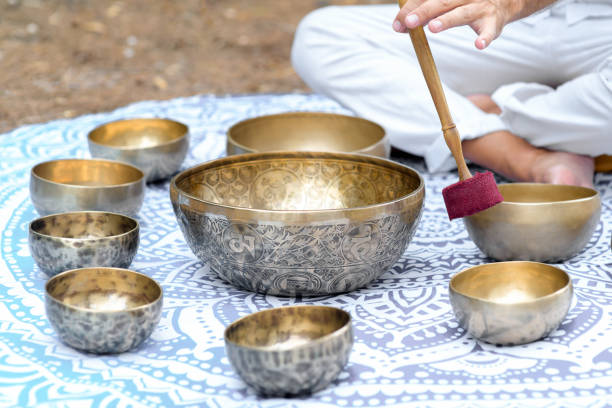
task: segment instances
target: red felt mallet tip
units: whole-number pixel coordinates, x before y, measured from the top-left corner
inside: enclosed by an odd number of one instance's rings
[[[497,187],[493,174],[488,171],[481,173],[476,173],[470,178],[453,184],[443,189],[442,193],[448,214],[450,220],[465,217],[487,209],[503,201],[503,197]]]

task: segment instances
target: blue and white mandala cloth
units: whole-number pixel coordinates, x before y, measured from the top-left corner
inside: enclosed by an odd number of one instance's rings
[[[602,195],[602,218],[586,249],[560,266],[571,275],[576,291],[570,311],[560,328],[541,341],[522,346],[500,347],[476,341],[458,326],[448,301],[447,285],[451,275],[467,267],[489,262],[472,243],[460,221],[448,222],[440,190],[455,181],[455,174],[425,174],[427,196],[424,212],[414,239],[400,261],[379,279],[361,290],[336,296],[303,299],[281,298],[240,291],[221,280],[191,253],[177,225],[168,196],[168,183],[148,185],[139,220],[141,224],[141,245],[131,268],[156,279],[164,289],[165,298],[161,322],[149,339],[137,350],[117,355],[99,356],[81,353],[61,343],[44,314],[44,285],[47,279],[31,259],[27,242],[28,223],[38,216],[29,199],[29,174],[31,167],[41,161],[58,158],[89,157],[86,134],[100,123],[131,117],[166,117],[188,124],[192,134],[192,147],[183,168],[225,155],[225,131],[233,124],[248,117],[287,111],[323,111],[347,113],[331,100],[315,95],[258,95],[231,97],[200,96],[161,102],[141,102],[112,112],[22,127],[0,137],[0,407],[225,407],[380,407],[528,407],[612,407],[612,254],[609,247],[612,230],[612,174],[597,174],[596,187]],[[225,355],[222,330],[234,320],[257,310],[297,303],[314,303],[335,306],[350,312],[354,320],[355,343],[347,367],[330,387],[305,399],[261,399],[238,378]],[[421,161],[409,164],[423,170]]]

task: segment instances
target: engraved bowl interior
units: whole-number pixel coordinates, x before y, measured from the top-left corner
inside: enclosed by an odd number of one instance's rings
[[[362,153],[370,154],[381,157],[388,157],[390,152],[390,145],[384,129],[379,125],[371,121],[357,117],[338,114],[318,112],[292,112],[262,116],[244,120],[233,125],[227,132],[227,154],[234,154],[276,151],[320,151]]]
[[[301,211],[347,209],[369,206],[391,202],[415,192],[423,184],[419,176],[412,170],[392,166],[386,167],[374,162],[333,157],[304,156],[298,157],[277,157],[237,160],[218,164],[210,163],[187,175],[176,179],[176,187],[190,196],[206,202],[233,207],[278,211]]]
[[[577,186],[528,183],[499,184],[500,192],[504,198],[503,202],[493,207],[463,219],[465,225],[470,237],[483,253],[492,258],[500,261],[513,260],[520,260],[542,262],[558,262],[570,258],[580,252],[588,243],[599,222],[601,207],[601,201],[599,193],[595,189]]]

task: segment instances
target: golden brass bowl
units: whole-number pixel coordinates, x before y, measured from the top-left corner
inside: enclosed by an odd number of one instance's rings
[[[139,223],[135,219],[122,215],[113,213],[92,211],[63,213],[37,218],[30,223],[28,238],[30,251],[34,260],[43,272],[50,276],[68,270],[94,266],[128,268],[136,254],[139,243]]]
[[[243,380],[260,394],[270,396],[290,396],[314,393],[324,388],[335,379],[346,365],[353,343],[353,337],[350,314],[334,307],[301,305],[269,309],[254,313],[237,320],[227,327],[224,334],[227,356],[233,366]]]
[[[160,320],[163,296],[161,287],[152,279],[145,275],[127,269],[94,267],[67,271],[54,276],[45,285],[45,305],[48,318],[62,341],[73,348],[100,354],[124,352],[137,347],[148,338]]]
[[[450,303],[459,322],[472,336],[490,343],[504,345],[513,345],[531,342],[544,337],[557,328],[566,316],[570,306],[573,290],[571,281],[567,273],[560,269],[549,265],[534,262],[516,261],[494,263],[476,266],[465,270],[455,275],[451,280],[449,286]]]
[[[170,197],[180,227],[190,247],[196,256],[209,264],[212,270],[237,287],[277,295],[319,295],[350,291],[366,285],[388,270],[402,255],[414,233],[420,216],[425,192],[422,178],[415,170],[395,162],[372,156],[341,153],[271,152],[226,157],[208,162],[189,169],[174,177],[170,185]]]
[[[145,173],[147,181],[155,181],[168,178],[177,172],[185,158],[189,147],[189,131],[186,125],[172,120],[156,118],[152,119],[132,119],[115,121],[97,127],[88,134],[89,149],[92,157],[97,157],[126,162],[139,168]]]
[[[491,208],[463,219],[470,237],[482,252],[488,256],[497,260],[527,260],[541,262],[559,262],[574,256],[583,249],[590,239],[600,219],[601,202],[599,193],[594,189],[576,186],[526,183],[499,184],[499,190],[504,198],[503,202]]]
[[[144,199],[145,181],[143,172],[128,164],[114,161],[95,159],[62,159],[44,162],[32,167],[30,181],[30,197],[33,205],[41,216],[65,212],[90,210],[113,212],[135,217],[141,207]]]
[[[361,118],[337,114],[316,112],[291,112],[257,117],[245,120],[233,125],[227,132],[227,155],[275,151],[318,151],[360,153],[373,155],[388,158],[390,153],[390,143],[383,128],[374,122]]]

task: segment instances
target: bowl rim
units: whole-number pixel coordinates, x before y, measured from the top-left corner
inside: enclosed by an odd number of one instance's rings
[[[379,207],[389,206],[419,195],[425,190],[424,179],[418,171],[408,166],[390,159],[358,153],[330,152],[290,151],[277,151],[273,152],[249,153],[222,157],[201,163],[184,170],[172,177],[169,187],[171,196],[174,189],[178,196],[183,196],[200,203],[216,208],[227,210],[259,214],[265,213],[270,214],[335,214],[350,211],[359,211],[375,209]],[[288,210],[266,209],[236,206],[208,201],[187,193],[177,186],[177,181],[193,173],[198,169],[210,166],[217,161],[223,164],[224,161],[245,163],[250,161],[265,160],[284,157],[291,156],[291,158],[336,159],[365,163],[382,162],[388,167],[394,167],[409,171],[415,175],[419,182],[418,186],[412,191],[398,198],[391,200],[364,206],[341,208],[319,209],[304,209]]]
[[[330,340],[337,337],[341,337],[345,332],[351,328],[352,324],[352,318],[349,312],[343,309],[334,306],[311,304],[295,304],[285,306],[275,307],[259,310],[248,314],[237,319],[229,324],[224,331],[224,339],[226,344],[230,344],[235,347],[261,352],[282,352],[302,349],[311,347]],[[331,332],[322,336],[299,345],[285,348],[272,349],[268,346],[251,346],[243,345],[229,339],[228,334],[231,328],[243,321],[249,319],[258,314],[262,314],[273,310],[288,309],[299,309],[302,308],[324,308],[326,309],[340,311],[347,316],[347,320],[343,325]]]
[[[179,143],[189,137],[190,132],[189,127],[185,124],[176,120],[168,118],[156,118],[158,117],[144,118],[132,117],[122,119],[114,120],[102,123],[98,125],[87,133],[87,139],[89,143],[109,149],[124,151],[135,151],[142,150],[140,151],[150,150]],[[116,146],[100,143],[92,139],[93,133],[106,126],[124,122],[134,122],[139,121],[156,122],[154,121],[169,122],[178,125],[185,130],[180,136],[165,142],[146,147],[130,146]]]
[[[145,182],[145,177],[144,172],[137,167],[125,162],[117,160],[112,160],[100,158],[59,158],[40,162],[31,167],[30,174],[31,178],[38,179],[36,180],[54,185],[78,189],[88,189],[92,190],[99,189],[107,189],[131,186],[132,185],[137,185]],[[118,184],[100,185],[85,185],[62,183],[43,177],[36,173],[36,169],[40,166],[55,162],[60,162],[63,161],[86,162],[104,162],[114,164],[118,164],[130,168],[139,172],[140,176],[133,181]]]
[[[378,144],[383,143],[388,137],[386,130],[379,124],[371,120],[357,116],[340,113],[320,111],[288,111],[271,114],[268,114],[245,118],[231,125],[226,132],[227,144],[235,146],[249,153],[264,153],[261,151],[257,150],[250,146],[245,145],[236,141],[233,134],[237,129],[261,121],[279,118],[298,117],[318,117],[350,119],[355,119],[363,123],[367,123],[376,127],[382,132],[382,137],[370,144],[359,149],[350,151],[345,153],[352,153],[356,154],[367,151]]]
[[[525,305],[545,301],[573,288],[571,277],[567,272],[560,268],[546,263],[531,261],[502,261],[498,262],[486,263],[469,267],[455,274],[450,280],[448,285],[449,291],[465,297],[469,299],[497,306],[507,306],[512,307]],[[456,278],[465,273],[468,273],[479,268],[492,265],[497,265],[500,264],[532,264],[543,265],[550,269],[555,269],[561,272],[567,279],[567,283],[557,290],[546,295],[535,298],[535,299],[509,303],[503,303],[494,301],[480,297],[467,294],[457,289],[454,284]]]
[[[586,197],[566,200],[538,202],[529,202],[509,201],[505,200],[498,204],[532,207],[539,206],[562,205],[577,203],[593,200],[601,196],[600,195],[599,191],[594,188],[579,186],[558,184],[542,183],[518,182],[511,182],[509,183],[500,183],[498,186],[503,188],[503,186],[514,186],[518,187],[535,186],[553,189],[561,187],[568,187],[575,188],[580,190],[587,191],[592,194]]]
[[[49,278],[45,284],[44,290],[46,298],[69,309],[76,311],[99,314],[114,314],[129,313],[147,308],[163,300],[163,287],[154,279],[145,274],[130,269],[111,267],[87,267],[63,271]],[[159,294],[156,298],[149,302],[135,307],[117,310],[107,310],[91,309],[67,304],[53,296],[49,292],[49,285],[55,280],[65,275],[80,272],[90,270],[120,271],[135,275],[139,275],[151,282],[159,289]]]
[[[70,242],[77,241],[100,241],[120,238],[134,233],[135,232],[139,232],[140,228],[139,222],[134,218],[124,214],[107,211],[84,210],[80,211],[75,211],[61,212],[40,216],[30,221],[28,230],[30,234],[52,239],[57,240],[65,240]],[[41,233],[33,228],[33,223],[49,218],[67,215],[77,215],[80,214],[87,214],[119,216],[135,223],[134,227],[127,231],[118,234],[106,236],[88,238],[84,237],[83,238],[73,237],[65,237]]]

